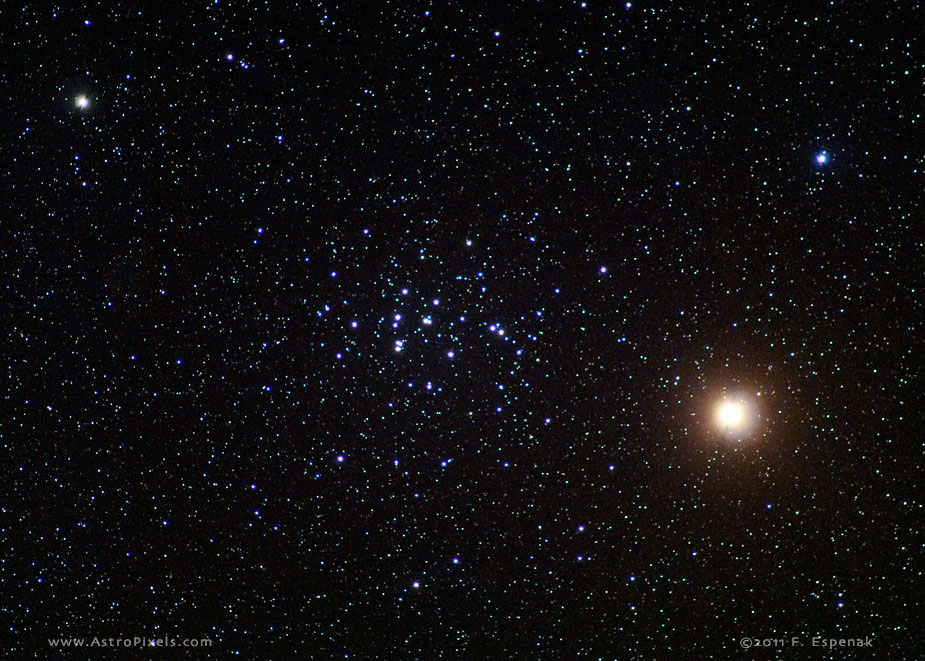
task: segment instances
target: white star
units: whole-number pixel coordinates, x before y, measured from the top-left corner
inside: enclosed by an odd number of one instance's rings
[[[84,109],[89,106],[89,101],[88,97],[84,95],[79,95],[75,100],[75,104],[77,108]]]

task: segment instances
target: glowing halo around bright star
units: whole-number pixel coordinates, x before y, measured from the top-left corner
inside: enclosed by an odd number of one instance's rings
[[[75,100],[75,106],[80,109],[86,109],[89,105],[89,98],[84,95],[78,95]]]
[[[828,161],[829,157],[827,153],[823,151],[816,155],[816,160],[817,164],[821,165],[825,165]]]
[[[757,422],[759,417],[757,404],[754,399],[746,395],[727,395],[715,406],[715,426],[720,435],[724,438],[731,441],[740,441],[751,436],[757,426]]]

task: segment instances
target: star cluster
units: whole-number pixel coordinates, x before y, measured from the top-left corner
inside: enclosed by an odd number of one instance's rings
[[[2,29],[6,219],[2,226],[4,338],[0,581],[10,655],[48,658],[50,638],[91,636],[210,637],[214,656],[344,658],[729,658],[742,637],[874,638],[877,653],[892,659],[921,648],[920,422],[922,202],[922,39],[914,13],[901,5],[716,3],[195,3],[180,12],[92,3],[34,4],[9,15]],[[754,406],[716,413],[727,394],[742,392]],[[730,443],[726,433],[748,417],[748,442]]]

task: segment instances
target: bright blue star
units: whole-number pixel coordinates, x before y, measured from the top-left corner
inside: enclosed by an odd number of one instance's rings
[[[816,160],[817,164],[821,165],[825,165],[828,161],[829,157],[827,153],[823,151],[816,155]]]

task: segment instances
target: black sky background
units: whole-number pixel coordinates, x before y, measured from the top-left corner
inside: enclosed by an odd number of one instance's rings
[[[0,147],[5,214],[1,224],[3,383],[0,601],[11,658],[48,658],[50,637],[211,637],[210,657],[281,658],[760,658],[826,654],[810,638],[874,638],[873,650],[835,650],[831,658],[917,658],[922,655],[921,347],[922,13],[920,3],[724,3],[197,3],[31,5],[0,8]],[[762,415],[754,434],[735,443],[718,435],[711,412],[726,392],[752,395]],[[797,636],[806,647],[741,650],[739,640]],[[202,658],[200,649],[121,652]]]

